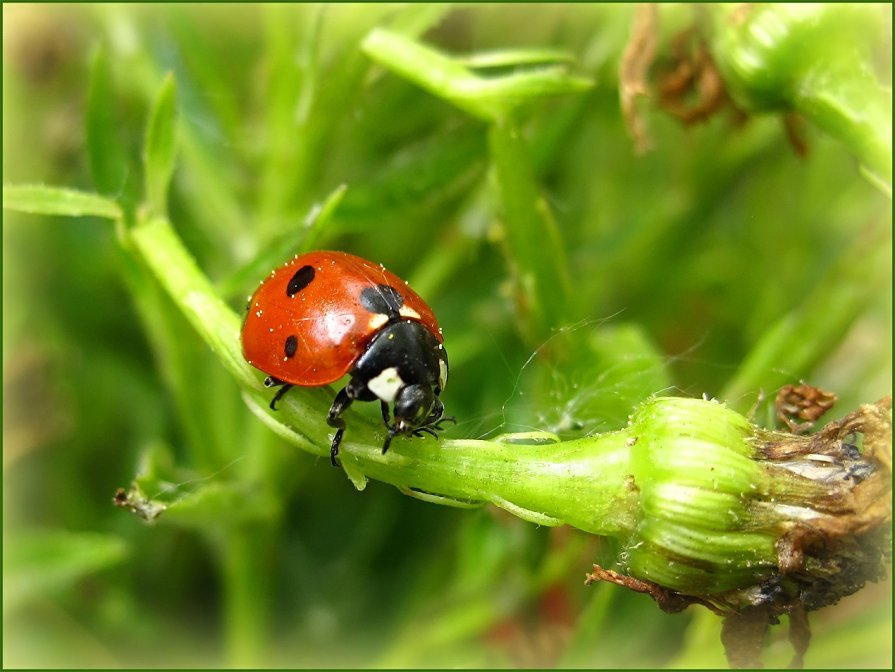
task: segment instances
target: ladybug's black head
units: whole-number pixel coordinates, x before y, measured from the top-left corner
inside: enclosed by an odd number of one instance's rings
[[[437,395],[438,389],[433,390],[430,386],[420,385],[409,385],[402,388],[395,400],[394,423],[388,430],[386,440],[383,446],[383,454],[387,451],[393,437],[399,435],[421,435],[422,431],[436,436],[435,429],[440,429],[438,425],[443,416],[444,408],[443,404]]]
[[[400,389],[394,401],[394,415],[395,425],[400,427],[397,433],[408,433],[426,424],[428,419],[432,413],[436,398],[435,392],[430,385],[422,384],[410,384]],[[440,410],[438,414],[439,419],[443,411],[443,406],[439,400]]]
[[[355,364],[348,390],[352,398],[367,400],[379,399],[384,405],[393,404],[394,422],[390,426],[386,417],[388,431],[382,452],[387,450],[393,437],[401,435],[419,435],[424,432],[434,434],[445,410],[439,396],[447,382],[447,357],[443,347],[435,335],[422,324],[409,320],[402,320],[386,325],[375,337]]]

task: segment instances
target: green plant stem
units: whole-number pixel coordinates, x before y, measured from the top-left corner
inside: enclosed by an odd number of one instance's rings
[[[227,369],[244,387],[263,389],[258,376],[246,363],[241,354],[239,336],[240,324],[236,314],[220,300],[213,287],[184,247],[166,217],[152,217],[131,228],[129,239],[146,264],[203,339],[207,342]],[[276,519],[269,516],[252,519],[251,527],[227,520],[225,515],[213,529],[207,530],[218,545],[224,596],[223,615],[228,666],[257,665],[263,659],[268,644],[270,587],[265,583],[270,571],[266,563],[266,552],[269,548],[269,532]],[[260,456],[256,452],[246,464],[255,465],[251,478],[260,479],[261,487],[270,487],[265,480],[274,478],[272,471],[277,468],[277,462],[266,455]],[[268,446],[255,444],[254,451],[265,451]]]
[[[124,216],[122,208],[114,201],[99,195],[76,190],[38,185],[4,185],[3,190],[3,208],[29,213],[69,216],[73,217],[92,216],[118,221]]]
[[[153,217],[137,224],[130,232],[130,239],[147,265],[204,340],[208,343],[227,369],[241,385],[263,390],[259,377],[245,361],[241,352],[239,336],[241,326],[239,318],[220,298],[206,277],[198,267],[195,260],[183,246],[168,220],[163,217]]]
[[[239,527],[228,530],[222,539],[217,557],[221,558],[223,579],[225,585],[224,626],[228,667],[254,666],[265,660],[266,646],[270,629],[269,616],[269,606],[270,587],[266,578],[270,573],[263,551],[268,547],[265,526],[251,529]]]
[[[855,58],[851,63],[838,62],[835,66],[819,67],[806,73],[793,95],[793,107],[828,133],[842,142],[854,152],[870,180],[891,194],[892,170],[892,92],[882,87],[870,67]]]
[[[593,85],[589,80],[568,74],[563,65],[548,65],[571,59],[556,51],[534,50],[511,50],[464,58],[449,56],[408,37],[384,29],[374,29],[365,38],[362,47],[369,56],[399,75],[474,116],[489,122],[489,148],[500,195],[500,207],[506,239],[506,251],[516,282],[518,306],[532,340],[541,343],[550,331],[574,320],[571,286],[560,233],[545,201],[541,196],[531,167],[532,159],[514,119],[515,112],[522,103],[552,95],[585,91]],[[467,66],[474,63],[489,65],[514,65],[517,69],[509,74],[482,76]],[[529,70],[520,67],[533,63],[548,64]]]
[[[870,51],[883,17],[878,7],[858,4],[772,4],[751,6],[713,5],[711,10],[716,21],[714,54],[727,86],[739,105],[752,111],[791,109],[799,112],[844,144],[857,156],[867,175],[878,187],[891,194],[892,168],[892,91],[880,83],[874,71]]]
[[[405,455],[383,458],[374,451],[365,451],[359,459],[363,472],[371,477],[400,487],[444,495],[456,499],[492,503],[526,520],[545,525],[568,524],[599,535],[616,535],[632,527],[632,493],[626,485],[625,477],[630,471],[630,448],[624,444],[630,434],[623,431],[583,440],[563,443],[551,447],[515,445],[491,441],[443,440],[436,446],[416,442],[403,447]]]
[[[512,121],[493,123],[489,129],[489,145],[498,185],[508,256],[516,276],[521,298],[520,314],[527,317],[536,327],[537,341],[541,342],[549,330],[574,320],[571,287],[567,261],[559,231],[546,203],[540,195],[531,166],[531,160],[521,135]]]

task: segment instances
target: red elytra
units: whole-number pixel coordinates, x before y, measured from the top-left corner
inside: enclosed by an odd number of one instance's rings
[[[350,254],[336,251],[315,251],[295,257],[273,271],[254,293],[242,331],[243,354],[251,365],[282,382],[299,386],[318,386],[332,383],[345,376],[389,317],[376,310],[378,304],[396,309],[401,318],[419,322],[443,342],[440,326],[432,310],[405,282],[382,266]]]

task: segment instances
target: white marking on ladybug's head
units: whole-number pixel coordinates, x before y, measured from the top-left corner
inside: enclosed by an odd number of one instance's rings
[[[367,382],[367,388],[380,399],[387,403],[393,402],[398,392],[405,384],[398,372],[396,367],[390,367],[385,369],[379,374]]]
[[[402,305],[399,311],[399,315],[405,318],[419,320],[421,317],[419,313],[406,305]]]
[[[389,319],[386,314],[378,313],[373,313],[370,318],[368,324],[371,331],[379,331],[382,327],[386,325]]]
[[[439,359],[439,389],[443,391],[445,389],[448,376],[448,365],[444,359]]]

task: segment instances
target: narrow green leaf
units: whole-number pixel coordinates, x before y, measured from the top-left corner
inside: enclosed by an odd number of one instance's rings
[[[4,611],[6,612],[31,600],[46,598],[49,593],[67,588],[83,578],[121,561],[126,553],[126,546],[122,539],[114,536],[94,533],[77,533],[61,530],[45,530],[13,536],[4,549]]]
[[[496,120],[505,117],[519,104],[535,98],[584,91],[592,86],[592,82],[586,79],[569,75],[563,66],[550,66],[504,76],[484,78],[476,77],[471,85],[466,84],[452,92],[451,100],[461,106],[466,102],[494,112]]]
[[[374,29],[365,39],[361,47],[371,58],[400,75],[473,115],[489,121],[497,121],[506,117],[521,102],[543,96],[582,91],[593,85],[590,80],[570,75],[563,66],[550,66],[529,71],[515,72],[504,76],[480,77],[465,66],[460,58],[452,58],[402,35],[383,29]],[[519,52],[524,63],[531,63],[531,55]],[[501,65],[512,65],[505,57]]]
[[[151,114],[147,131],[144,152],[145,183],[146,199],[153,213],[163,216],[167,210],[167,192],[174,169],[177,146],[176,131],[177,122],[176,95],[176,84],[173,74],[169,73],[164,80]]]
[[[362,50],[369,56],[389,69],[441,97],[448,97],[449,91],[470,82],[474,77],[462,64],[435,50],[424,46],[414,40],[384,29],[373,29],[362,42]],[[478,110],[468,110],[474,114],[478,114]]]
[[[119,122],[116,115],[117,101],[106,55],[104,49],[98,49],[91,64],[90,82],[88,91],[86,117],[86,141],[91,173],[97,190],[104,195],[114,196],[126,211],[132,212],[139,198],[136,180],[136,167],[123,140]]]
[[[553,329],[558,328],[574,320],[574,308],[567,262],[559,230],[546,203],[539,191],[526,147],[517,129],[508,123],[493,125],[489,131],[489,147],[495,171],[499,195],[499,204],[506,234],[506,249],[515,273],[520,304],[525,310],[524,317],[535,341],[540,341]]]
[[[260,490],[245,482],[228,482],[210,481],[197,487],[191,492],[172,503],[164,514],[164,522],[207,530],[212,527],[229,528],[252,523],[256,524],[274,517],[278,511],[278,504],[268,491]]]
[[[254,288],[257,284],[271,269],[298,252],[316,249],[330,222],[332,216],[342,201],[347,191],[347,185],[343,184],[335,188],[322,202],[313,205],[300,230],[289,230],[275,239],[261,251],[248,263],[238,269],[218,284],[218,290],[226,298],[245,292],[246,288]]]
[[[457,57],[459,61],[468,67],[476,69],[511,67],[523,65],[554,63],[571,63],[574,59],[570,53],[564,51],[551,49],[522,48],[520,49],[504,49],[481,52],[465,56]]]
[[[96,194],[72,189],[38,185],[12,185],[3,187],[3,209],[35,214],[71,216],[75,217],[86,216],[94,216],[117,220],[122,217],[122,209],[115,201]]]
[[[301,246],[303,250],[312,250],[316,248],[319,240],[329,224],[332,217],[342,201],[347,189],[347,184],[339,184],[326,198],[323,202],[314,206],[305,221],[305,235]]]

